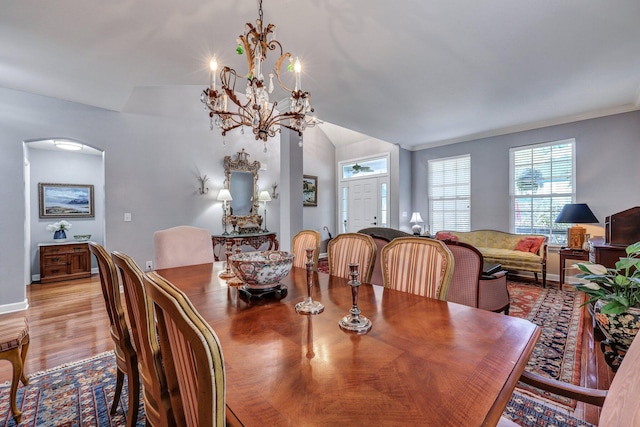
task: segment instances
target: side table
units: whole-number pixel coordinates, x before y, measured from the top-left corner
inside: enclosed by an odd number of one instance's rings
[[[577,260],[582,261],[589,261],[589,251],[585,250],[578,249],[564,248],[559,249],[559,259],[560,277],[559,284],[561,289],[564,283],[565,277],[565,264],[567,259]]]

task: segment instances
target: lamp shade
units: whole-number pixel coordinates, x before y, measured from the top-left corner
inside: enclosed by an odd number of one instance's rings
[[[265,190],[260,192],[258,200],[266,202],[267,201],[271,201],[271,198],[269,192]]]
[[[571,223],[575,224],[582,223],[586,224],[591,223],[597,223],[599,222],[586,203],[579,203],[577,204],[566,204],[562,209],[555,221],[557,223]]]
[[[410,223],[420,223],[424,222],[419,212],[413,212],[410,221]]]
[[[217,199],[219,201],[231,201],[232,199],[232,197],[230,191],[227,189],[221,189],[218,194]]]

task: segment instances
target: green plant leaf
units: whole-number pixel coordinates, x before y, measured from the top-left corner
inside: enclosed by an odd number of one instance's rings
[[[626,312],[628,309],[628,305],[625,305],[621,303],[617,300],[613,300],[608,303],[602,307],[601,312],[605,314],[620,314]]]

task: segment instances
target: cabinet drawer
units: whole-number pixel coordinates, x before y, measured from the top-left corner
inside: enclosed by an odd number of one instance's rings
[[[65,254],[62,254],[58,255],[47,255],[43,256],[43,261],[46,266],[51,265],[66,265],[67,263],[67,255]]]
[[[67,267],[66,263],[62,265],[53,265],[47,266],[45,267],[43,272],[41,272],[41,277],[47,277],[45,278],[64,275],[67,275]]]

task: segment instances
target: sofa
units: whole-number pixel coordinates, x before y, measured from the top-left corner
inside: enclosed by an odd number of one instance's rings
[[[542,235],[525,235],[509,233],[495,230],[477,230],[469,232],[443,231],[436,233],[436,238],[443,240],[451,239],[466,243],[475,247],[482,253],[485,263],[500,263],[503,269],[510,271],[526,271],[534,273],[536,281],[538,281],[538,273],[542,273],[542,285],[546,286],[547,237]]]

